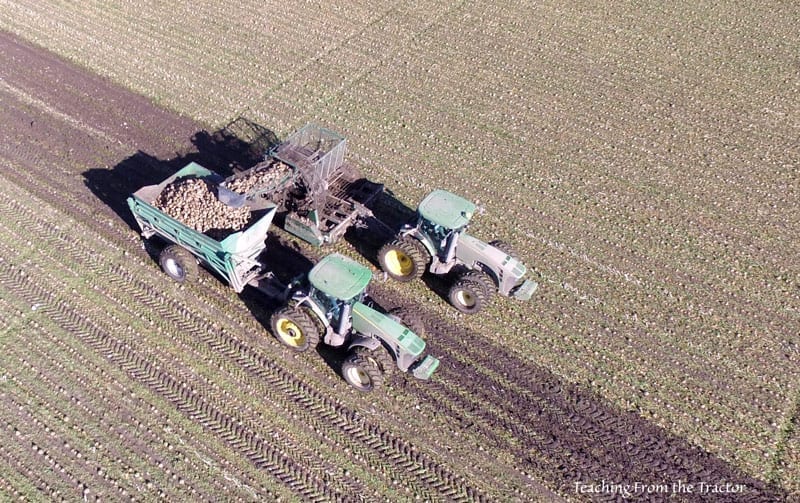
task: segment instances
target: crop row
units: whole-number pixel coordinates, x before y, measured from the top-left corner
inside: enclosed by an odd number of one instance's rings
[[[74,241],[67,230],[53,232],[47,223],[37,223],[36,215],[19,206],[8,212],[10,221],[15,220],[11,213],[21,216],[40,243],[58,243],[58,247],[45,245],[40,253],[47,253],[45,261],[67,258],[72,266],[62,274],[50,276],[43,282],[55,288],[61,278],[75,277],[81,271],[80,279],[72,281],[72,288],[80,288],[73,310],[92,312],[90,305],[107,305],[102,318],[92,317],[91,324],[100,328],[95,350],[122,352],[121,365],[134,365],[138,377],[156,388],[160,394],[168,393],[172,382],[179,376],[184,386],[192,382],[210,406],[215,402],[214,396],[223,393],[226,404],[239,393],[251,393],[274,404],[285,402],[281,410],[304,404],[303,424],[312,425],[314,431],[326,431],[334,424],[343,430],[338,434],[325,433],[328,439],[347,446],[356,457],[373,458],[373,469],[389,459],[394,466],[413,471],[430,485],[440,487],[439,477],[448,477],[447,472],[391,438],[388,433],[368,425],[366,431],[349,423],[350,413],[280,369],[274,364],[230,336],[203,328],[207,322],[190,318],[184,305],[168,306],[159,292],[130,277],[121,266],[104,266],[100,255],[86,255],[82,243]],[[165,334],[173,334],[167,346],[153,338],[145,348],[139,340],[147,335],[134,325],[119,333],[108,342],[99,334],[107,334],[121,323],[129,323],[136,318],[135,305],[145,306],[158,312],[156,326]],[[272,437],[268,433],[280,420],[268,426],[251,416],[252,424],[240,416],[239,423],[244,422],[245,428],[260,430],[263,438]],[[235,375],[244,367],[247,381],[242,382],[240,377],[228,384],[220,380],[220,365]],[[176,367],[176,360],[182,355],[197,353],[191,369],[184,366]],[[198,367],[198,363],[219,358],[221,352],[231,359],[224,363],[215,363],[208,367]],[[137,346],[149,356],[144,361],[133,352],[130,356],[122,348]],[[303,463],[312,465],[319,463],[313,459],[334,459],[332,452],[322,456],[311,454]],[[292,434],[298,433],[295,420],[294,432],[290,425],[277,437],[290,442]],[[160,367],[167,368],[178,375],[163,378],[151,373]],[[447,484],[463,484],[454,478],[437,489],[450,493]],[[289,451],[299,456],[303,449],[296,445]],[[214,410],[204,411],[200,415],[220,415]],[[188,400],[182,396],[165,395],[175,400]],[[365,450],[364,444],[378,453],[378,457]],[[243,414],[247,407],[238,406],[239,414]],[[83,299],[90,303],[80,310]],[[94,287],[87,289],[86,282],[94,283]],[[97,288],[98,284],[108,284],[107,288]],[[197,346],[198,341],[204,341],[208,345]],[[52,257],[46,250],[57,250]],[[152,379],[168,380],[159,384]],[[110,282],[104,273],[112,273]],[[142,320],[136,324],[146,324],[148,320]],[[427,473],[433,469],[433,478]],[[414,491],[425,490],[421,486]],[[371,438],[378,434],[376,441]]]
[[[77,215],[83,212],[78,210],[80,209],[74,207],[73,203],[68,202],[69,196],[62,201],[53,199],[51,195],[51,203],[57,206],[61,204],[65,204],[72,214]],[[509,409],[508,404],[503,405],[497,404],[495,410],[502,415],[504,410],[508,411],[509,410],[514,410],[510,408]],[[60,235],[56,234],[56,240],[67,240],[70,234],[67,230],[63,230]],[[24,208],[20,207],[16,207],[12,213],[26,215]],[[480,407],[477,400],[467,405],[467,411],[470,408],[474,409]],[[452,375],[443,377],[452,378],[454,382],[457,382],[459,378],[457,377],[460,372],[457,372]],[[453,341],[454,342],[452,351],[455,355],[457,352],[456,345],[457,347],[457,338],[454,338]],[[72,260],[86,260],[80,258],[80,252],[77,252],[77,254],[73,254]],[[487,426],[486,430],[490,430],[492,425],[491,420],[483,419],[487,422]],[[453,395],[451,391],[448,395],[448,399],[443,402],[453,401]],[[518,372],[512,372],[511,375],[523,375],[525,371],[520,371]],[[46,249],[54,250],[60,248],[57,246],[47,246]],[[443,400],[439,400],[437,396],[432,396],[432,401],[440,402]],[[52,195],[58,193],[58,190],[54,191],[50,190],[52,191],[47,191]],[[121,278],[124,278],[128,275],[120,274],[115,275]],[[502,446],[502,442],[507,442],[507,439],[503,439],[498,445],[498,447]],[[525,418],[518,418],[524,425]],[[29,214],[26,217],[34,219],[33,215]],[[227,296],[224,301],[227,301],[231,296]],[[128,278],[123,281],[130,281]],[[496,403],[496,398],[495,398],[493,403]],[[454,401],[458,404],[458,399]],[[524,452],[524,447],[523,450],[517,452]],[[93,269],[99,269],[97,266]],[[186,307],[182,307],[182,309],[186,309]],[[521,388],[525,389],[525,385]],[[561,454],[566,456],[566,453]],[[436,343],[434,341],[434,348]],[[462,368],[462,373],[464,369],[466,368]],[[463,412],[460,414],[463,416]],[[586,465],[587,467],[591,465]],[[87,219],[88,221],[88,214]]]
[[[48,200],[48,206],[60,209],[57,213],[47,212],[60,221],[58,232],[43,230],[40,239],[41,253],[45,253],[52,260],[60,260],[66,256],[80,265],[91,259],[100,260],[103,254],[115,257],[114,261],[142,264],[142,253],[131,250],[130,239],[125,236],[129,231],[121,230],[118,225],[96,228],[98,211],[105,211],[101,203],[91,197],[75,197],[86,189],[75,183],[75,177],[54,177],[46,171],[47,162],[40,164],[29,162],[35,155],[26,153],[26,149],[12,150],[6,155],[11,161],[7,176],[24,185],[27,191],[37,194],[40,200]],[[112,274],[112,285],[124,291],[128,283],[138,283],[124,267],[107,265],[81,266],[71,271],[70,276],[91,274],[93,270]],[[230,291],[213,280],[208,285],[208,294],[215,297],[211,303],[215,308],[209,315],[211,320],[218,315],[229,318],[225,311],[238,311],[229,309],[231,301],[239,302]],[[144,298],[133,296],[131,300],[117,298],[115,302],[120,306],[131,305],[127,310],[135,310],[139,302],[145,304],[164,295],[150,286],[150,292]],[[196,311],[196,306],[183,304],[173,309],[158,308],[159,315],[150,317],[152,321],[158,325],[174,311],[185,313]],[[251,320],[240,323],[235,331],[240,333],[258,331],[262,333],[264,328]],[[147,265],[137,267],[135,276],[150,275],[153,271],[152,264],[144,255]],[[29,225],[37,218],[15,202],[13,214],[21,214],[31,218]],[[163,329],[166,334],[175,331],[182,333],[186,331],[185,325],[168,325]],[[161,352],[175,352],[167,346],[156,347],[150,350],[154,357]],[[80,226],[70,226],[62,214],[67,214],[81,222]],[[95,284],[106,284],[108,279],[101,275],[95,280]],[[480,457],[487,461],[477,465],[490,465],[489,454],[483,453]],[[399,424],[407,422],[408,418],[400,417],[390,420]],[[238,343],[228,350],[238,355],[240,348]],[[86,228],[100,230],[99,234],[86,234]],[[95,304],[103,303],[105,299],[96,297],[91,300]],[[127,317],[118,316],[117,320],[108,323],[122,323]],[[19,193],[8,199],[23,199],[23,195]],[[196,341],[192,338],[190,343],[178,347],[186,348]],[[413,420],[423,427],[425,420]],[[492,431],[492,424],[486,424],[486,431]],[[43,229],[50,229],[49,224],[41,223]],[[204,361],[205,355],[201,355],[196,361]],[[436,434],[432,432],[427,435],[436,439]],[[88,255],[84,251],[88,249],[95,251]],[[215,351],[226,347],[217,345]],[[66,246],[77,241],[78,245]],[[409,406],[414,407],[411,399]],[[191,372],[183,371],[187,376]],[[467,448],[465,454],[471,454]],[[145,325],[148,320],[141,320]]]
[[[770,113],[738,114],[731,108],[784,110],[779,89],[769,104],[759,75],[714,65],[720,72],[710,86],[690,87],[702,80],[671,64],[670,51],[651,50],[662,45],[688,52],[697,34],[714,27],[696,19],[667,39],[661,36],[667,12],[656,8],[643,17],[625,11],[619,19],[597,12],[540,8],[523,12],[539,22],[520,22],[520,10],[466,5],[453,17],[443,8],[434,16],[409,17],[403,31],[377,49],[358,45],[370,36],[352,37],[336,51],[321,51],[309,61],[308,52],[290,47],[274,53],[276,67],[314,66],[314,86],[300,72],[260,98],[242,103],[281,127],[315,113],[353,133],[349,143],[374,175],[411,200],[446,177],[449,184],[488,201],[489,214],[476,223],[475,230],[509,235],[542,274],[545,286],[537,303],[523,307],[502,303],[489,313],[500,319],[489,334],[481,333],[482,320],[461,320],[466,327],[493,341],[504,341],[514,352],[592,385],[615,400],[757,472],[777,433],[776,427],[790,408],[796,347],[786,343],[797,325],[791,257],[772,252],[786,247],[797,222],[777,210],[790,203],[779,183],[794,150],[786,144],[788,127],[768,124]],[[219,82],[231,63],[210,60],[187,88],[175,89],[181,109],[202,117],[227,114],[228,104],[211,95],[245,96],[257,81]],[[336,75],[334,68],[375,55],[382,60],[340,87],[320,85]],[[197,61],[199,56],[177,49],[172,57],[154,53],[147,57],[161,68],[182,68],[165,62]],[[780,32],[783,17],[770,11],[754,25],[766,34]],[[682,56],[715,65],[727,61],[702,48]],[[732,7],[711,14],[732,28],[741,13]],[[191,17],[176,37],[175,47],[189,47],[192,40]],[[248,59],[247,39],[239,36],[229,60]],[[708,31],[726,52],[733,49],[723,30]],[[397,20],[397,11],[359,35],[373,33]],[[778,61],[786,52],[775,46],[764,62]],[[160,40],[155,12],[147,38]],[[88,223],[94,205],[87,202],[81,220]],[[431,299],[420,287],[405,295]],[[137,71],[141,83],[160,74]],[[119,50],[113,35],[104,50]],[[437,167],[410,173],[408,166]],[[74,13],[66,22],[80,31]],[[25,30],[40,33],[48,29],[28,25]],[[78,187],[73,181],[62,186],[69,193]],[[781,365],[765,365],[777,353]],[[62,1],[56,10],[75,12]],[[157,78],[140,86],[158,88]],[[721,382],[726,375],[736,375],[735,382]],[[763,164],[769,168],[754,172],[750,167]],[[465,13],[488,22],[473,23]],[[750,128],[748,119],[766,128]],[[33,188],[35,176],[23,184]],[[685,222],[685,214],[700,216]]]

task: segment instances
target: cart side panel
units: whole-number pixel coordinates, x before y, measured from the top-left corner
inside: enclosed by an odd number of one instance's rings
[[[220,243],[206,235],[192,229],[134,195],[128,199],[129,205],[145,235],[157,234],[169,242],[181,245],[188,250],[209,267],[230,281],[229,268],[226,262],[226,254]]]
[[[232,234],[226,237],[220,244],[221,250],[236,255],[257,256],[264,248],[269,228],[273,220],[277,210],[276,206],[272,205],[263,216],[243,230]]]

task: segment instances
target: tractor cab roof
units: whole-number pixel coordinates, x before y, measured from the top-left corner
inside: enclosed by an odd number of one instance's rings
[[[365,290],[372,277],[372,273],[370,269],[349,258],[339,254],[329,254],[316,264],[309,273],[308,278],[312,286],[330,297],[346,301],[351,299]]]
[[[447,229],[457,229],[466,225],[474,214],[476,209],[476,205],[462,197],[445,190],[439,189],[432,192],[419,204],[418,211],[419,215],[424,219]]]

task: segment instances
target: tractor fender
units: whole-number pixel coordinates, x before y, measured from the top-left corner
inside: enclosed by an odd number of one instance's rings
[[[371,349],[375,349],[379,345],[383,345],[395,359],[399,368],[405,372],[412,363],[423,356],[426,344],[424,340],[407,327],[396,321],[387,315],[377,311],[360,302],[356,302],[353,307],[353,332],[356,337],[355,341],[361,341],[360,343]],[[375,342],[367,342],[360,338],[370,339]]]
[[[348,345],[348,350],[351,350],[356,347],[363,347],[369,350],[374,350],[381,346],[381,342],[377,338],[373,337],[365,336],[358,334],[352,340],[349,346]]]
[[[311,311],[326,330],[330,328],[330,323],[324,312],[310,296],[304,293],[295,293],[292,299],[296,307],[305,306]]]
[[[521,281],[528,269],[519,261],[496,247],[470,235],[465,234],[461,236],[457,252],[457,257],[466,267],[479,270],[490,275],[494,281],[501,295],[508,295],[510,290]]]
[[[408,227],[410,228],[400,230],[399,236],[406,237],[406,236],[411,237],[415,239],[423,245],[432,258],[438,256],[438,251],[433,245],[428,238],[415,227]]]

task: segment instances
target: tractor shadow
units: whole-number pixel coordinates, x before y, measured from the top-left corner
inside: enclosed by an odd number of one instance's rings
[[[409,207],[399,200],[391,190],[384,188],[367,207],[374,215],[366,218],[363,224],[351,227],[344,235],[345,241],[374,266],[380,268],[377,256],[379,249],[386,243],[392,240],[398,231],[403,225],[412,220],[415,214],[415,210]]]

